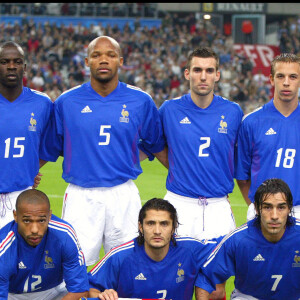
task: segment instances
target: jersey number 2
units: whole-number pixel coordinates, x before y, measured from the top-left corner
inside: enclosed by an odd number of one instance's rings
[[[42,287],[37,287],[37,285],[39,285],[42,281],[42,279],[40,275],[32,275],[32,279],[36,280],[31,283],[31,288],[30,292],[36,291],[37,290],[41,288]],[[24,285],[24,289],[23,292],[26,293],[28,292],[28,288],[30,276],[29,276],[26,281]]]
[[[201,137],[200,139],[201,141],[205,141],[204,143],[200,145],[199,149],[199,153],[198,156],[201,157],[208,157],[209,155],[209,153],[204,153],[204,149],[208,148],[210,145],[210,141],[211,141],[210,137]]]

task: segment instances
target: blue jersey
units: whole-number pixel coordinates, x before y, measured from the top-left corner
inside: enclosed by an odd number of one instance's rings
[[[251,179],[251,184],[249,194],[250,201],[254,202],[254,196],[257,189],[263,181],[272,178],[279,178],[285,181],[289,186],[293,195],[294,205],[300,205],[300,186],[298,178],[300,171],[300,106],[288,117],[284,116],[274,107],[273,99],[262,107],[246,116],[242,122],[238,137],[236,171],[235,178],[241,180]]]
[[[298,300],[300,296],[300,221],[295,219],[297,224],[287,227],[283,236],[277,243],[271,243],[265,239],[258,225],[255,224],[256,218],[238,228],[227,235],[208,258],[203,267],[202,270],[205,275],[197,279],[196,286],[200,287],[210,292],[214,289],[214,285],[224,282],[231,276],[235,276],[235,287],[244,294],[252,296],[261,300]]]
[[[119,297],[128,298],[145,298],[181,300],[192,300],[194,284],[200,268],[205,260],[216,245],[217,240],[203,242],[187,237],[176,237],[177,244],[175,247],[171,241],[169,251],[163,260],[159,262],[153,260],[147,255],[143,246],[139,246],[136,239],[113,249],[90,271],[89,276],[90,288],[94,288],[102,291],[105,289],[113,289],[117,291]]]
[[[22,190],[33,185],[35,177],[39,170],[39,151],[42,138],[53,108],[53,104],[50,99],[46,94],[24,87],[20,96],[13,102],[9,101],[0,94],[0,150],[0,193],[12,192]]]
[[[8,292],[17,294],[31,292],[38,292],[47,290],[59,285],[64,279],[68,292],[75,293],[83,292],[89,290],[87,273],[83,254],[75,233],[73,228],[66,222],[57,217],[52,215],[47,231],[40,244],[35,247],[28,245],[18,232],[17,225],[13,220],[0,230],[0,300],[7,299]]]
[[[162,134],[162,129],[157,109],[154,102],[150,96],[138,88],[120,82],[115,90],[107,96],[103,97],[96,93],[89,82],[63,93],[54,103],[55,111],[55,123],[49,128],[46,148],[41,158],[45,160],[55,161],[63,153],[64,158],[63,165],[63,177],[66,182],[89,188],[94,187],[109,187],[121,184],[130,179],[135,179],[142,171],[140,166],[138,145],[139,139],[143,139],[153,152],[160,152],[164,147],[164,142]]]
[[[212,197],[222,197],[232,192],[234,185],[233,174],[234,176],[234,150],[237,137],[238,129],[240,125],[243,113],[239,105],[224,98],[215,95],[211,104],[207,108],[202,109],[195,105],[191,98],[190,93],[179,98],[164,102],[159,111],[163,126],[164,134],[166,138],[168,146],[168,150],[169,170],[166,185],[167,190],[183,196],[197,198],[201,196],[209,198]]]

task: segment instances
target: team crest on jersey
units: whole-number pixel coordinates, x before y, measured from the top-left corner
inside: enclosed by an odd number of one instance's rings
[[[126,109],[125,111],[126,107],[126,106],[124,103],[123,108],[121,112],[122,117],[120,117],[120,122],[128,123],[129,121],[129,113]]]
[[[219,124],[221,126],[218,128],[218,132],[221,133],[227,134],[227,122],[223,120],[226,118],[222,115],[221,118],[221,120]]]
[[[32,111],[31,115],[30,122],[29,120],[30,126],[28,127],[29,131],[36,131],[36,126],[37,122],[35,118],[34,120],[34,114]]]
[[[55,266],[51,257],[47,254],[50,252],[46,250],[45,253],[45,260],[46,264],[44,264],[44,268],[47,269],[51,268],[55,268]]]
[[[297,249],[295,252],[294,260],[294,264],[293,262],[292,267],[300,267],[300,257],[299,252]]]
[[[184,271],[181,267],[182,264],[180,263],[179,262],[178,267],[177,273],[178,277],[176,277],[176,283],[182,282],[184,279]]]

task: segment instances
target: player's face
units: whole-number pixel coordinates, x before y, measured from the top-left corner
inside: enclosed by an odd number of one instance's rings
[[[17,47],[7,47],[0,49],[0,85],[1,85],[7,88],[14,88],[22,85],[23,76],[26,68],[26,64],[24,62],[24,58],[23,53],[21,53]]]
[[[18,212],[14,211],[14,216],[15,220],[18,224],[18,231],[19,233],[29,245],[34,247],[38,245],[41,241],[47,230],[48,226],[51,216],[51,211],[46,203],[36,204],[27,203],[24,201],[19,205]]]
[[[274,73],[274,79],[270,74],[270,81],[274,89],[274,101],[293,102],[298,102],[298,93],[300,86],[300,65],[297,63],[279,62],[275,64]]]
[[[186,79],[190,81],[190,87],[191,93],[200,96],[205,96],[213,94],[214,85],[220,78],[220,71],[216,71],[216,62],[215,58],[208,57],[210,58],[193,57],[190,65],[190,69],[186,69],[184,74]]]
[[[151,210],[146,211],[146,216],[143,221],[143,224],[139,224],[139,230],[143,233],[145,242],[145,249],[147,253],[160,249],[167,252],[169,248],[170,241],[173,233],[174,233],[172,220],[169,212],[161,210]]]
[[[105,38],[100,38],[102,39],[98,39],[94,46],[91,50],[88,57],[85,60],[86,65],[90,68],[91,75],[91,79],[103,83],[107,83],[113,80],[118,80],[118,70],[121,65],[123,65],[123,58],[121,57],[117,48],[109,39]]]
[[[285,231],[288,216],[290,212],[286,199],[284,194],[280,193],[271,194],[266,197],[263,201],[260,214],[261,214],[261,229],[264,236],[268,241],[272,242],[276,242],[280,240],[283,235]]]

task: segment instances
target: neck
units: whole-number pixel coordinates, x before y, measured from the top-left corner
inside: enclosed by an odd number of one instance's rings
[[[95,78],[91,78],[91,85],[92,87],[97,93],[103,97],[105,97],[111,93],[111,92],[117,88],[118,84],[118,79],[109,81],[110,82],[98,82],[100,81],[93,79]]]
[[[273,103],[276,108],[283,116],[287,117],[294,111],[295,111],[298,106],[298,99],[293,100],[288,102],[284,102],[275,98],[274,97]]]
[[[207,108],[211,103],[213,99],[213,92],[207,95],[203,96],[198,95],[192,92],[191,93],[191,97],[194,104],[203,109]]]
[[[150,247],[145,243],[144,245],[146,254],[153,260],[158,262],[164,259],[167,254],[169,250],[169,244],[161,248],[156,248]]]
[[[23,89],[23,85],[21,85],[14,88],[9,88],[4,86],[0,86],[0,94],[9,101],[12,102],[18,98],[21,94]]]

